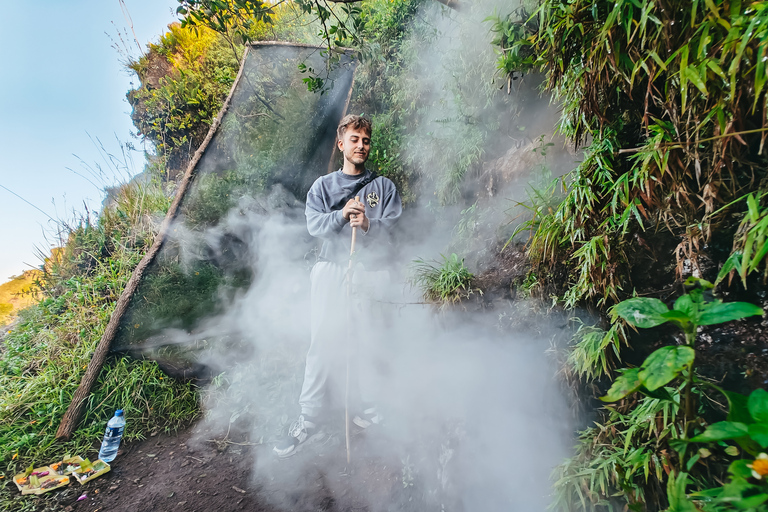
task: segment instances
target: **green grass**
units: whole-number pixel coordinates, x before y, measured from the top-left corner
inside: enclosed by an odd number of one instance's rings
[[[627,412],[612,408],[604,421],[579,433],[579,440],[573,456],[565,460],[553,473],[555,499],[551,506],[551,510],[586,511],[622,511],[627,509],[648,510],[662,510],[666,508],[665,485],[666,471],[674,467],[673,452],[669,447],[669,441],[682,437],[675,424],[675,418],[682,413],[679,406],[679,396],[675,393],[676,403],[645,397]]]
[[[614,324],[606,331],[595,325],[583,324],[580,319],[576,319],[579,326],[573,337],[573,343],[567,359],[568,366],[580,379],[591,381],[612,375],[617,362],[621,361],[620,352],[626,336],[624,325],[619,323]]]
[[[444,304],[455,303],[470,296],[474,290],[470,287],[473,276],[464,264],[464,260],[453,253],[450,257],[442,256],[442,262],[434,261],[416,260],[412,266],[410,279],[413,286],[420,288],[425,300]]]
[[[11,511],[33,509],[29,499],[19,499],[11,477],[31,464],[40,465],[46,464],[68,453],[94,459],[107,421],[118,407],[124,409],[127,421],[125,440],[142,439],[154,431],[172,431],[186,424],[198,414],[198,398],[195,386],[166,377],[154,362],[115,357],[108,359],[86,403],[82,419],[70,442],[56,441],[55,435],[62,417],[84,373],[92,353],[100,340],[118,297],[153,236],[151,217],[167,210],[168,200],[157,187],[133,185],[120,190],[113,205],[103,212],[97,223],[83,221],[71,230],[67,244],[46,269],[43,281],[44,299],[21,313],[20,321],[2,340],[0,357],[0,509]]]

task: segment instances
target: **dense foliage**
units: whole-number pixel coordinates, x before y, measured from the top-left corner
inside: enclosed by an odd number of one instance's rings
[[[764,267],[766,252],[764,212],[768,91],[765,86],[768,39],[768,5],[764,2],[543,1],[532,14],[522,11],[493,18],[500,69],[512,79],[531,72],[543,72],[547,89],[562,106],[560,129],[577,147],[586,144],[583,162],[562,180],[565,192],[555,207],[537,206],[529,252],[542,280],[566,270],[569,279],[561,288],[561,300],[568,307],[586,303],[604,308],[638,292],[670,298],[668,290],[691,274],[715,280],[718,268],[724,264],[718,281],[725,290],[727,273],[738,269],[744,287],[759,287],[757,278],[748,274]],[[558,469],[556,487],[559,507],[574,510],[616,510],[628,507],[639,510],[696,510],[685,494],[694,488],[699,505],[708,510],[730,510],[729,502],[747,509],[762,506],[746,497],[762,491],[745,487],[749,473],[730,474],[746,494],[736,493],[735,487],[711,501],[718,491],[704,491],[729,478],[725,471],[732,460],[745,467],[759,452],[742,453],[721,443],[691,454],[672,442],[699,433],[723,412],[713,411],[694,369],[693,338],[698,325],[709,325],[711,319],[700,319],[691,303],[718,304],[709,291],[709,298],[680,296],[671,311],[659,299],[632,299],[617,306],[608,329],[582,324],[568,362],[577,374],[595,385],[613,372],[629,334],[626,324],[649,327],[638,319],[663,315],[685,329],[688,346],[668,345],[620,375],[607,399],[625,398],[603,412],[597,426],[583,431],[576,455]],[[677,386],[645,381],[641,376],[666,376],[661,367],[687,375]],[[654,300],[655,312],[620,314],[636,301]],[[669,343],[669,336],[643,338],[642,350]],[[651,363],[663,364],[653,372],[646,371]],[[719,322],[741,317],[725,315]]]
[[[633,282],[630,267],[639,260],[628,248],[638,239],[646,245],[674,243],[678,276],[690,266],[695,270],[707,269],[707,261],[718,257],[704,248],[714,242],[713,231],[731,239],[737,224],[733,216],[743,210],[746,194],[764,187],[766,159],[763,147],[766,137],[766,51],[768,10],[763,2],[547,2],[529,19],[498,19],[496,27],[503,52],[500,67],[525,72],[536,70],[546,73],[547,87],[563,105],[560,129],[577,144],[588,141],[584,162],[570,175],[568,192],[557,211],[542,221],[532,241],[531,254],[540,264],[570,256],[573,283],[565,297],[569,305],[585,297],[611,302],[630,292],[626,285]]]
[[[182,170],[204,138],[210,125],[220,109],[234,81],[239,64],[238,55],[223,37],[208,29],[193,30],[175,25],[169,26],[169,32],[162,36],[158,44],[150,44],[148,52],[129,66],[138,76],[142,86],[127,93],[133,109],[132,117],[139,134],[151,142],[169,172]],[[175,174],[166,178],[176,178]]]

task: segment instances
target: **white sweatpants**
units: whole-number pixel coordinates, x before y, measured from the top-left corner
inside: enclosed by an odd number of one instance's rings
[[[351,396],[353,404],[359,406],[360,402],[374,402],[380,379],[375,370],[375,362],[380,356],[386,321],[383,306],[376,301],[382,296],[379,292],[388,286],[389,273],[385,271],[368,272],[360,265],[355,266],[352,275],[351,297],[347,297],[347,267],[324,261],[314,264],[311,273],[311,339],[306,361],[304,380],[299,400],[302,415],[317,416],[330,397],[334,397],[338,403],[343,403],[346,374],[346,359],[350,358]]]

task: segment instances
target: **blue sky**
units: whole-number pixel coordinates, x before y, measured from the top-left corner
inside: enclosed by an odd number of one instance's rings
[[[91,138],[100,140],[109,153],[119,154],[121,142],[132,142],[138,150],[143,148],[141,142],[131,136],[133,128],[125,95],[132,83],[138,84],[136,77],[124,67],[125,56],[112,47],[113,40],[119,44],[118,29],[134,57],[139,51],[118,0],[41,0],[34,2],[3,2],[3,15],[0,19],[0,184],[33,204],[45,214],[0,187],[0,282],[42,262],[35,255],[35,246],[48,250],[55,239],[55,225],[49,218],[68,220],[73,219],[73,211],[83,212],[85,202],[90,209],[98,211],[103,197],[101,185],[114,182],[121,177],[110,170],[100,181],[88,176],[98,187],[67,169],[86,174],[83,165],[108,167]],[[156,41],[169,23],[176,21],[177,0],[124,0],[138,40],[143,49],[149,41]],[[134,152],[135,172],[140,172],[144,162],[142,152]]]

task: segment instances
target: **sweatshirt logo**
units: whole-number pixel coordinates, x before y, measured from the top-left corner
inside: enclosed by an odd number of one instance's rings
[[[366,196],[368,205],[372,208],[376,207],[378,205],[379,201],[380,200],[378,195],[374,192],[373,192],[371,193],[370,193]]]

